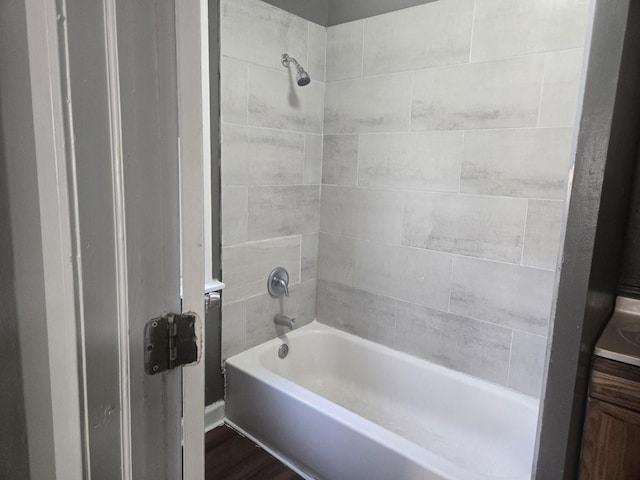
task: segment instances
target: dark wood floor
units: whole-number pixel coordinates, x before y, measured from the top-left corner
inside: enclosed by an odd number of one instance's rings
[[[301,479],[301,477],[259,447],[253,442],[227,426],[223,425],[212,430],[206,434],[205,442],[206,454],[206,480],[294,480]]]

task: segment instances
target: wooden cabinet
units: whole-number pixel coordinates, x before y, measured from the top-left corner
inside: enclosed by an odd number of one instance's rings
[[[640,480],[640,368],[601,358],[596,357],[592,373],[588,405],[583,435],[580,474],[580,480]]]

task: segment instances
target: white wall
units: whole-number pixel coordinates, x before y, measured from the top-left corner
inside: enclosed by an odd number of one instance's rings
[[[328,28],[327,71],[318,301],[318,320],[432,361],[536,396],[540,391],[563,208],[568,177],[588,11],[588,1],[539,2],[486,0],[443,0]]]
[[[222,0],[221,5],[222,214],[222,279],[226,285],[223,295],[223,357],[227,357],[276,336],[273,316],[280,311],[294,318],[300,326],[315,318],[317,248],[320,217],[320,193],[323,121],[326,29],[258,0]],[[282,300],[272,299],[266,292],[267,275],[277,266],[284,266],[289,271],[291,296]],[[285,69],[280,62],[283,52],[293,56],[306,68],[312,79],[311,84],[299,88],[295,83],[295,67]]]
[[[222,2],[223,276],[228,287],[223,297],[224,357],[269,339],[275,334],[271,317],[283,307],[265,295],[266,274],[279,263],[289,268],[298,287],[284,303],[284,312],[308,320],[314,316],[315,249],[317,241],[317,316],[318,320],[392,347],[532,395],[539,395],[573,138],[589,1],[540,2],[484,0],[441,0],[328,28],[326,42],[326,93],[322,97],[320,81],[310,84],[317,92],[288,83],[278,58],[285,51],[299,58],[315,79],[322,78],[322,28],[258,1]],[[321,202],[312,184],[319,182],[318,152],[322,151]]]

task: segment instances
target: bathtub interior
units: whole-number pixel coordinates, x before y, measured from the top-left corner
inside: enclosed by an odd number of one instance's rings
[[[272,373],[321,397],[399,436],[461,468],[491,478],[526,478],[532,464],[537,420],[537,400],[458,372],[447,369],[318,323],[314,322],[294,332],[273,340],[231,359],[235,363],[247,367]],[[278,358],[277,351],[282,342],[289,344],[289,353],[285,359]]]

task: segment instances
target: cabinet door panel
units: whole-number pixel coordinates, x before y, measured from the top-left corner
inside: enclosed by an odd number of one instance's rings
[[[580,475],[580,480],[635,480],[640,479],[640,413],[613,405],[590,399],[588,405],[583,440]]]

